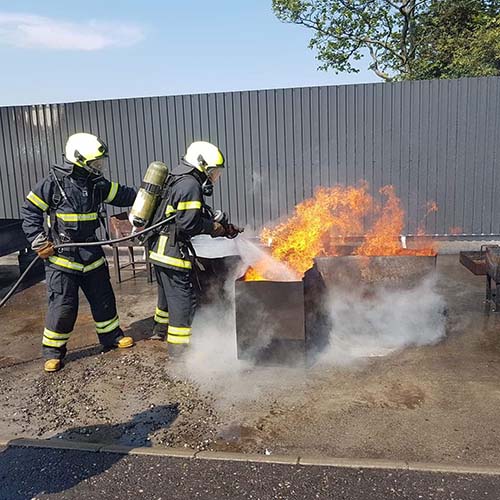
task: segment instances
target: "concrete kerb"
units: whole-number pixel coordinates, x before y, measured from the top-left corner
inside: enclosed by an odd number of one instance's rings
[[[7,444],[10,447],[24,447],[47,448],[63,449],[81,451],[98,452],[102,445],[100,444],[66,440],[60,439],[47,439],[49,440],[19,438],[10,440]]]
[[[408,462],[395,460],[374,459],[338,458],[315,456],[305,456],[299,458],[299,465],[327,466],[345,468],[355,468],[386,469],[408,470],[409,467]]]
[[[144,455],[161,456],[181,458],[195,458],[196,451],[189,448],[179,448],[145,447],[133,447],[118,445],[108,445],[100,447],[99,452],[133,455]]]
[[[294,465],[298,465],[299,461],[299,456],[270,455],[252,454],[229,452],[221,452],[201,451],[196,453],[195,457],[196,459],[215,460],[240,461],[250,462],[271,463]]]
[[[317,456],[306,456],[266,455],[225,452],[198,451],[187,448],[147,447],[134,447],[119,445],[108,445],[58,439],[35,439],[17,438],[9,439],[1,438],[0,443],[0,451],[12,447],[23,447],[46,448],[72,450],[88,452],[113,453],[124,455],[145,455],[202,460],[234,461],[292,465],[365,469],[378,469],[441,473],[491,475],[500,476],[500,466],[477,466],[408,462],[395,460],[334,458]]]

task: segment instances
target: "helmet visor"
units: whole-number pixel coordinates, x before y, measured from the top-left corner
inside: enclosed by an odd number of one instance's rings
[[[95,173],[100,174],[106,169],[107,165],[107,158],[106,156],[102,156],[94,160],[87,162],[87,166]]]
[[[207,170],[207,175],[210,180],[213,184],[215,184],[222,174],[223,170],[223,167],[208,167]]]

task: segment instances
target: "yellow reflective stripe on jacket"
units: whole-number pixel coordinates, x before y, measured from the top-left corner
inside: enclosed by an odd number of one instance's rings
[[[191,335],[192,328],[190,327],[179,327],[169,326],[168,329],[168,334],[170,334],[180,336],[187,336]]]
[[[201,201],[182,201],[184,202],[179,202],[177,205],[177,210],[199,209],[201,209],[202,205]]]
[[[109,203],[113,201],[117,194],[119,185],[115,182],[111,182],[110,190],[107,197],[104,201],[105,203]]]
[[[61,219],[65,222],[90,221],[97,220],[99,214],[95,213],[85,213],[81,214],[77,213],[56,213],[57,218]]]
[[[46,202],[34,193],[32,191],[27,195],[27,199],[37,207],[43,211],[47,210],[49,206]]]
[[[174,213],[176,213],[177,210],[171,205],[167,205],[165,213],[166,216],[168,216]]]
[[[156,252],[150,251],[150,259],[159,262],[176,267],[186,269],[192,269],[192,265],[191,261],[181,259],[168,256],[162,255]]]
[[[95,323],[96,327],[97,334],[101,334],[110,332],[119,327],[119,320],[118,316],[116,316],[112,319],[107,321],[101,322],[97,322]]]
[[[89,265],[84,265],[59,256],[49,256],[49,262],[60,267],[61,267],[82,272],[88,272],[97,268],[105,264],[105,260],[103,256]]]
[[[87,272],[91,271],[105,264],[105,262],[106,262],[104,257],[101,257],[101,258],[94,262],[88,265],[84,266],[83,271],[84,273]]]
[[[157,252],[162,255],[166,254],[165,253],[165,248],[168,238],[168,236],[166,235],[160,235],[158,243],[158,248]]]
[[[66,340],[70,338],[71,332],[69,333],[58,333],[45,328],[44,331],[43,335],[47,338],[53,340]]]

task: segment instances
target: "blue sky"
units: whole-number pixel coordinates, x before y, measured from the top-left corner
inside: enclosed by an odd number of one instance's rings
[[[364,69],[358,74],[340,74],[318,71],[314,52],[307,47],[311,32],[298,26],[281,23],[273,14],[270,0],[100,0],[15,0],[0,0],[0,58],[3,70],[0,79],[0,105],[28,104],[139,96],[168,95],[209,92],[370,82],[379,80],[368,70]]]

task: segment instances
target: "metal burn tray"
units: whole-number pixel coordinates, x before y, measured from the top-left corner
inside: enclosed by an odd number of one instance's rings
[[[484,251],[482,250],[480,251],[461,251],[459,254],[459,260],[461,264],[471,271],[475,275],[487,275],[487,266]]]
[[[237,336],[237,354],[239,359],[250,359],[262,362],[294,363],[304,358],[305,352],[305,335],[304,286],[302,281],[279,282],[275,281],[245,281],[241,278],[235,281],[235,293]]]
[[[238,358],[267,363],[285,363],[294,364],[301,360],[306,361],[309,354],[321,351],[328,344],[332,323],[326,301],[330,292],[337,293],[359,287],[366,289],[380,286],[404,290],[413,288],[434,270],[436,265],[436,256],[363,257],[346,255],[346,256],[316,258],[313,267],[306,272],[302,280],[282,282],[274,281],[245,281],[241,278],[235,281],[235,304],[237,347]]]

